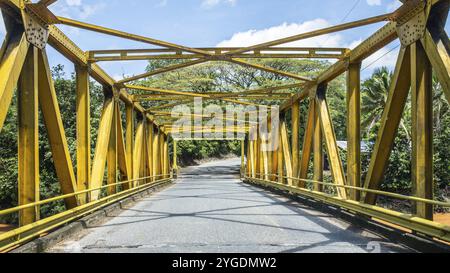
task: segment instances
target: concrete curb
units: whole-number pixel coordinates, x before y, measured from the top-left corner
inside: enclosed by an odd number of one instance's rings
[[[80,233],[92,225],[98,224],[106,220],[107,217],[114,216],[120,214],[123,209],[131,207],[144,198],[149,196],[166,188],[173,184],[174,182],[167,181],[169,182],[146,189],[116,203],[100,209],[78,220],[63,226],[42,237],[25,244],[11,251],[11,253],[42,253],[61,242],[70,238]]]

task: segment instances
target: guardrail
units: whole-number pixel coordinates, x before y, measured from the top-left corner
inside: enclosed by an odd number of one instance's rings
[[[256,174],[258,178],[246,176],[242,178],[248,182],[286,191],[318,200],[328,204],[337,206],[375,219],[382,220],[387,222],[427,236],[445,241],[450,243],[450,226],[439,223],[422,218],[413,215],[400,212],[374,205],[370,205],[362,202],[346,199],[327,193],[316,191],[310,189],[297,187],[274,181],[263,179],[260,177],[279,177],[279,175],[273,174],[269,175],[263,174]],[[368,192],[393,198],[418,202],[445,207],[450,207],[450,203],[426,199],[383,191],[343,185],[339,185],[324,182],[285,176],[282,176],[283,179],[289,179],[295,181],[300,181],[323,185],[331,187],[355,190],[368,193]]]
[[[37,238],[41,235],[65,224],[71,222],[97,210],[145,190],[165,184],[172,181],[172,176],[169,174],[164,174],[119,182],[92,189],[80,191],[24,205],[0,211],[0,216],[16,213],[28,208],[35,207],[65,199],[71,197],[76,196],[117,186],[133,182],[144,181],[163,177],[162,179],[148,182],[130,189],[121,191],[77,207],[48,217],[27,225],[11,230],[0,235],[0,252],[7,252],[22,244]]]

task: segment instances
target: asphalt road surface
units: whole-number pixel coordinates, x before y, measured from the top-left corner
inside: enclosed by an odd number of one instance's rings
[[[139,202],[132,208],[126,209],[118,216],[112,217],[100,225],[90,227],[76,238],[64,242],[51,249],[50,252],[130,252],[135,253],[212,252],[217,253],[228,252],[237,253],[241,252],[248,253],[261,252],[265,253],[284,252],[342,253],[349,252],[402,252],[406,250],[374,235],[335,218],[261,189],[242,183],[238,178],[240,159],[230,159],[201,165],[184,169],[180,178],[174,185]]]

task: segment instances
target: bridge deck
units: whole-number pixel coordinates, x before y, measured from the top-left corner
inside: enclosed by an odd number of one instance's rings
[[[51,250],[53,252],[204,252],[365,252],[373,249],[373,241],[381,242],[381,252],[394,252],[405,251],[405,249],[385,242],[371,233],[364,231],[332,217],[279,196],[240,182],[237,176],[240,160],[225,160],[185,169],[177,183],[169,188],[143,200],[131,208],[124,210],[118,217],[113,217],[101,225],[91,227],[77,239],[64,242]]]

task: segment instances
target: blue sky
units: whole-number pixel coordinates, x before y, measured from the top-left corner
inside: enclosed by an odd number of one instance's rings
[[[397,0],[323,0],[319,1],[303,0],[126,0],[60,0],[50,8],[55,14],[154,38],[194,47],[215,46],[238,46],[249,45],[284,37],[319,28],[381,14],[392,11],[401,3]],[[132,48],[148,48],[149,45],[125,40],[67,27],[61,27],[83,50]],[[352,47],[378,29],[382,24],[374,25],[303,41],[291,45],[304,46],[329,46]],[[363,76],[367,77],[376,68],[383,65],[393,67],[398,50],[394,50],[373,64],[373,62],[400,43],[397,41],[378,52],[363,64]],[[146,65],[145,61],[138,62],[100,63],[102,67],[115,78],[119,79],[126,75],[142,73]],[[51,65],[64,64],[68,73],[73,71],[72,65],[52,49],[49,49],[50,61]],[[0,40],[4,35],[4,26],[0,23]]]

